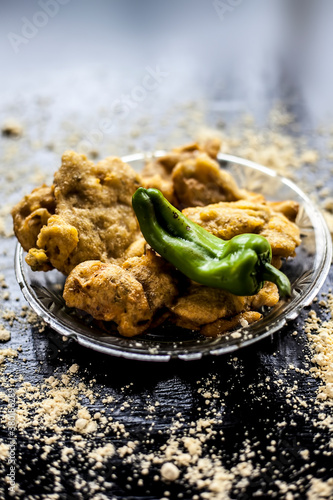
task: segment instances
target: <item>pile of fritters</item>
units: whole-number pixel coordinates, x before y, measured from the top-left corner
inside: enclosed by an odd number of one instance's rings
[[[95,319],[114,323],[122,336],[138,335],[168,320],[181,327],[196,330],[207,336],[217,336],[236,327],[260,320],[262,306],[273,306],[280,300],[275,284],[267,283],[256,296],[240,297],[222,290],[208,287],[192,282],[148,247],[142,236],[131,203],[132,196],[139,186],[159,188],[166,198],[189,218],[220,238],[227,240],[240,233],[256,233],[265,236],[271,245],[274,265],[279,268],[282,258],[294,257],[296,248],[300,243],[300,234],[295,222],[299,206],[293,201],[269,202],[261,195],[239,188],[231,175],[220,167],[216,159],[220,146],[219,139],[211,139],[201,142],[174,149],[163,157],[150,159],[139,174],[117,157],[109,157],[95,165],[84,156],[71,151],[63,154],[61,167],[55,174],[53,187],[43,186],[36,189],[13,208],[14,231],[23,248],[27,251],[26,261],[34,271],[46,271],[56,268],[67,276],[63,295],[67,305],[90,313]]]

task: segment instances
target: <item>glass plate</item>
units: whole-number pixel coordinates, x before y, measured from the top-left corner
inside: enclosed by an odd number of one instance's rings
[[[188,360],[198,359],[207,354],[218,355],[236,350],[265,338],[283,327],[287,321],[295,319],[303,307],[309,305],[322,286],[328,273],[332,257],[332,246],[331,237],[325,222],[319,210],[301,190],[290,180],[280,177],[273,171],[250,161],[221,153],[218,157],[221,166],[232,174],[240,186],[263,194],[269,200],[284,200],[291,199],[300,203],[300,210],[296,221],[301,230],[302,244],[298,249],[296,257],[284,263],[283,270],[288,276],[292,285],[292,297],[287,301],[280,301],[275,307],[262,311],[264,315],[263,319],[256,323],[226,335],[216,338],[206,338],[191,330],[186,330],[170,325],[165,325],[137,337],[128,338],[122,337],[112,330],[110,324],[96,321],[89,315],[76,310],[67,308],[62,297],[62,292],[65,279],[63,275],[56,271],[34,273],[25,262],[23,248],[18,243],[15,258],[15,267],[17,280],[26,299],[32,308],[49,326],[62,335],[73,338],[81,345],[108,354],[137,360],[158,361],[167,361],[173,358]],[[131,165],[135,170],[140,171],[146,159],[153,155],[136,154],[124,157],[123,160]],[[153,154],[157,157],[164,155],[163,150]]]

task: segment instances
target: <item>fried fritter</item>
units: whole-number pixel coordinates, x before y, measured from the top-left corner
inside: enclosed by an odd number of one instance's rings
[[[245,310],[249,299],[245,297],[236,296],[226,291],[220,289],[203,286],[193,282],[186,294],[180,296],[176,302],[170,309],[174,315],[175,323],[180,327],[197,330],[204,324],[211,323],[222,317],[230,317]]]
[[[251,324],[258,321],[262,318],[262,314],[258,312],[263,306],[268,307],[272,307],[278,303],[279,299],[279,294],[276,285],[270,282],[266,282],[262,289],[254,296],[247,297],[246,308],[250,309],[235,315],[231,314],[226,317],[222,317],[210,323],[201,326],[200,333],[209,337],[215,337],[237,328]]]
[[[177,200],[174,195],[174,183],[171,175],[173,170],[179,162],[188,160],[204,153],[211,158],[216,158],[222,142],[217,138],[210,138],[200,142],[191,143],[181,147],[175,148],[169,153],[161,157],[152,159],[147,162],[142,171],[142,185],[146,188],[158,188],[163,194],[172,204],[177,205]]]
[[[146,295],[151,310],[156,311],[164,307],[170,306],[179,292],[178,284],[180,275],[171,264],[151,250],[140,257],[134,257],[125,261],[122,267],[138,280],[142,285]]]
[[[233,201],[246,198],[246,191],[239,189],[231,174],[226,171],[221,169],[218,163],[206,154],[200,154],[199,156],[181,161],[176,166],[172,172],[172,177],[175,195],[179,205],[183,207],[204,206],[210,203],[216,203],[222,201]]]
[[[36,246],[37,238],[41,228],[46,224],[50,216],[55,213],[56,203],[54,193],[54,187],[44,185],[33,190],[30,194],[25,196],[12,210],[13,223],[15,235],[25,251],[27,251],[31,248]]]
[[[63,295],[67,305],[86,311],[97,319],[107,321],[114,321],[117,325],[119,333],[125,336],[132,336],[140,334],[148,328],[152,322],[156,313],[164,312],[167,307],[171,305],[178,292],[176,274],[172,267],[153,252],[149,251],[146,256],[130,258],[121,266],[95,261],[87,261],[74,268],[67,278]]]
[[[207,336],[216,336],[226,330],[237,326],[241,318],[240,314],[248,313],[243,319],[254,321],[260,320],[261,314],[253,314],[263,306],[273,307],[279,300],[279,296],[277,288],[273,283],[266,282],[263,288],[254,296],[236,296],[226,291],[220,289],[207,287],[194,283],[193,282],[186,294],[179,297],[176,302],[171,308],[174,315],[174,322],[180,327],[197,330]]]
[[[296,247],[300,244],[300,233],[298,227],[281,213],[275,213],[268,205],[260,204],[245,200],[241,200],[236,202],[224,203],[223,202],[202,207],[193,207],[183,210],[183,213],[191,220],[197,223],[213,234],[227,241],[238,234],[249,233],[253,233],[260,234],[267,238],[272,248],[272,253],[274,257],[285,257],[294,256]]]
[[[133,336],[141,333],[148,327],[152,315],[149,306],[148,301],[142,286],[130,273],[126,273],[120,266],[96,261],[85,261],[74,268],[67,278],[63,294],[67,306],[77,308],[87,312],[96,319],[106,321],[113,321],[117,323],[119,333],[125,336]]]
[[[41,230],[37,240],[37,248],[44,250],[52,266],[65,274],[69,273],[76,265],[87,260],[100,260],[104,262],[121,261],[126,260],[126,252],[131,251],[130,246],[136,242],[141,237],[135,215],[131,205],[131,197],[140,184],[140,177],[131,167],[115,157],[109,157],[95,165],[84,156],[70,151],[63,155],[61,168],[54,175],[54,194],[56,202],[56,213]]]

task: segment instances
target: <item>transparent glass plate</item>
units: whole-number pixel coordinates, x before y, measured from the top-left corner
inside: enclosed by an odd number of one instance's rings
[[[167,361],[173,358],[188,360],[198,359],[207,354],[218,355],[236,350],[266,337],[281,329],[287,321],[295,319],[302,308],[310,304],[322,286],[330,268],[332,256],[332,246],[331,237],[325,222],[319,210],[310,200],[293,182],[277,175],[274,171],[249,161],[229,155],[220,154],[218,158],[221,166],[232,174],[240,186],[263,194],[269,200],[296,200],[300,205],[300,210],[296,221],[301,231],[302,243],[298,249],[296,257],[284,263],[282,270],[288,275],[292,285],[292,297],[288,300],[279,302],[275,307],[263,311],[263,319],[256,323],[238,330],[236,335],[229,334],[216,338],[207,338],[193,331],[183,329],[170,325],[165,325],[139,336],[130,338],[121,337],[108,323],[98,322],[89,315],[65,306],[62,294],[65,279],[63,275],[55,270],[48,272],[32,272],[24,259],[25,253],[18,243],[15,258],[15,267],[17,280],[27,301],[35,312],[53,329],[62,335],[73,338],[81,345],[108,354],[137,360],[158,361]],[[122,158],[136,170],[140,171],[146,159],[153,155],[136,154]],[[155,152],[156,157],[162,156],[164,151]]]

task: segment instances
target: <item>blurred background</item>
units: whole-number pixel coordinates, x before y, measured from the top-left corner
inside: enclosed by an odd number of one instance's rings
[[[261,117],[275,100],[284,101],[289,108],[305,114],[310,128],[330,119],[333,111],[332,87],[333,77],[330,50],[333,40],[331,25],[333,5],[330,1],[284,0],[168,0],[124,0],[120,2],[115,0],[2,0],[0,21],[1,37],[0,54],[2,65],[0,84],[2,107],[14,93],[22,106],[17,112],[24,116],[27,97],[33,100],[35,95],[50,99],[68,113],[80,110],[83,115],[86,107],[99,109],[102,105],[110,116],[115,114],[114,101],[136,90],[133,109],[144,108],[166,110],[176,103],[191,99],[196,101],[207,100],[222,112],[248,111]],[[137,89],[147,73],[147,67],[162,71],[154,90],[145,89],[149,98]]]

